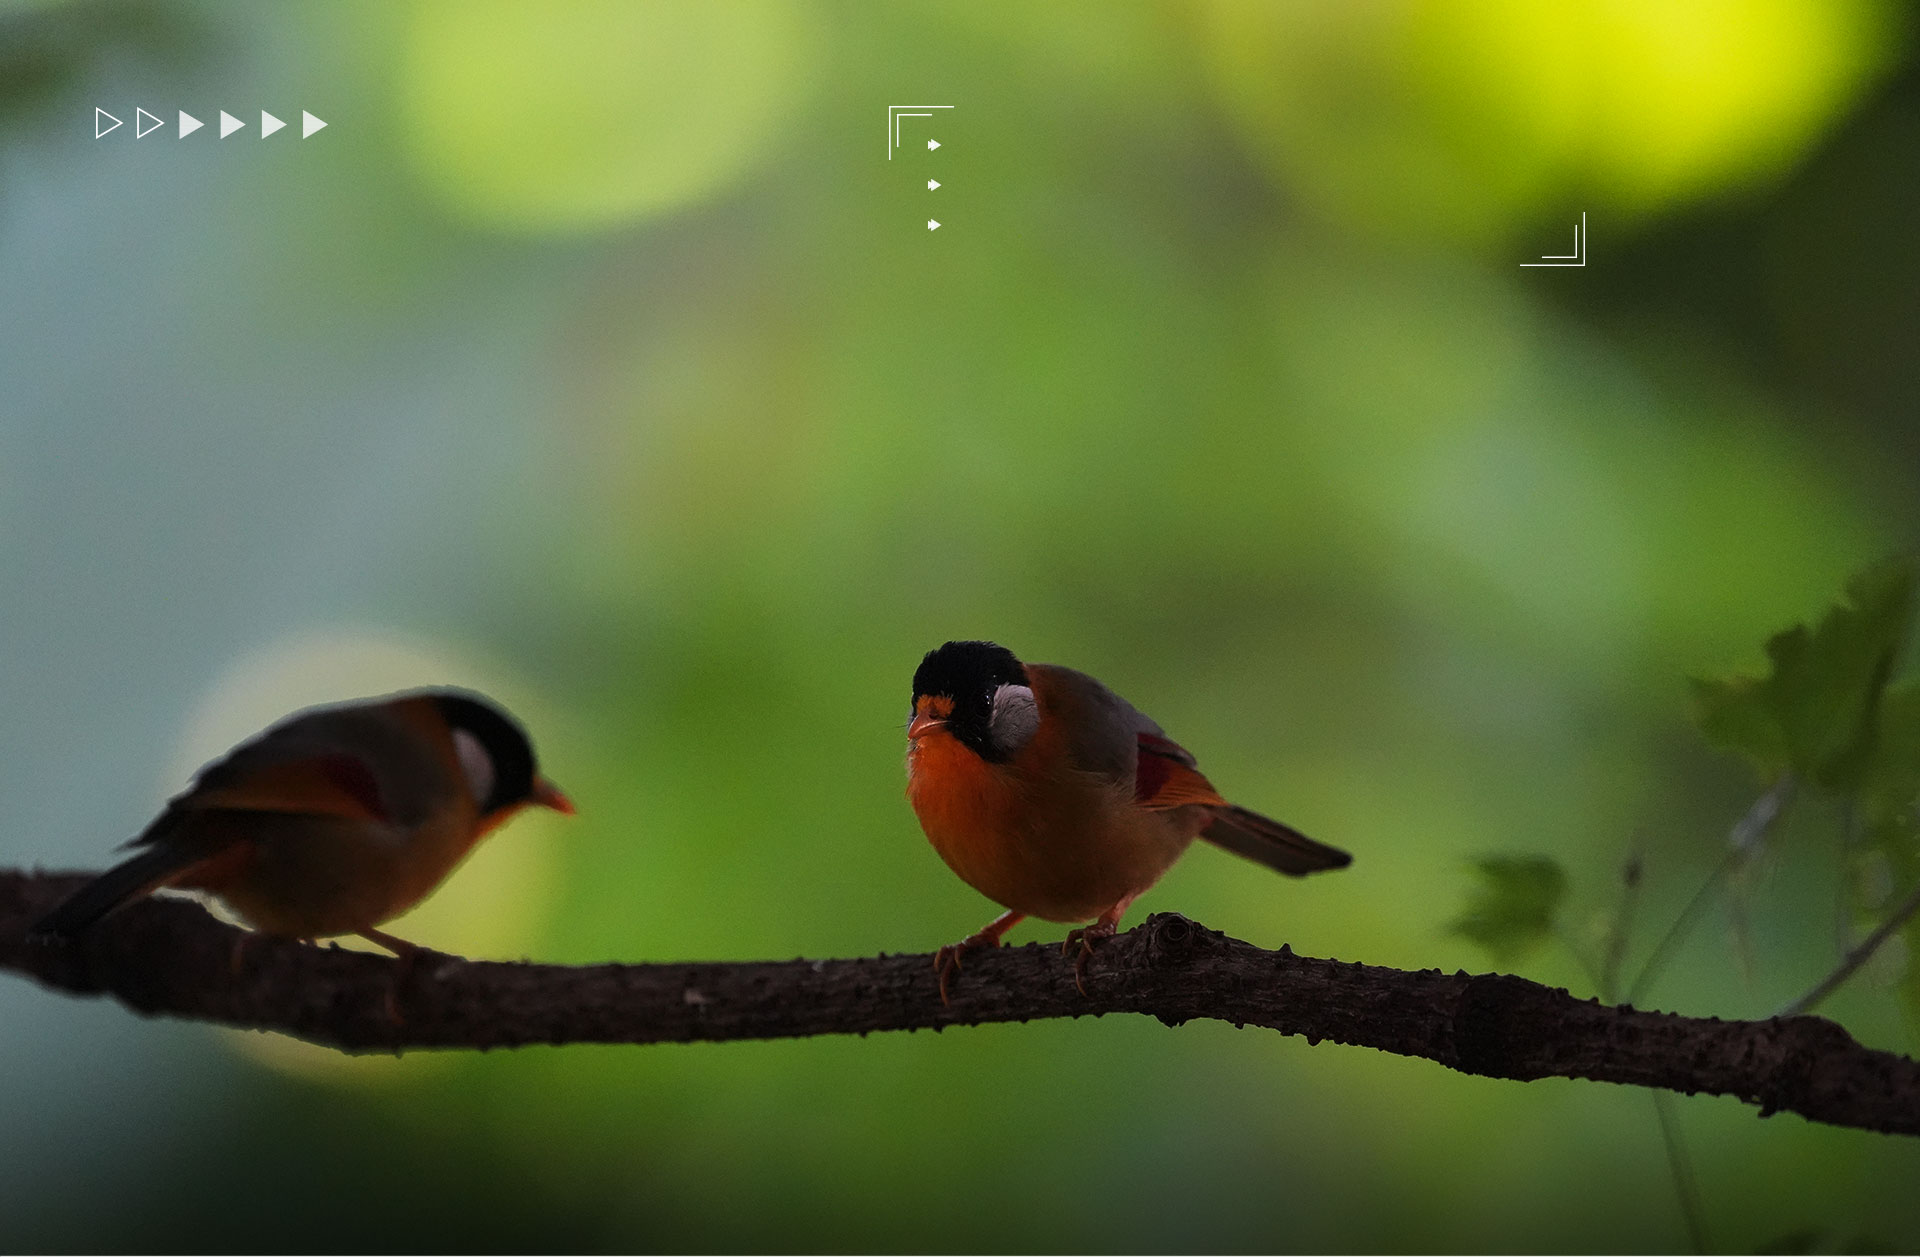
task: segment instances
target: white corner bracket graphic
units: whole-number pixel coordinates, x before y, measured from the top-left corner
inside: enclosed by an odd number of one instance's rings
[[[952,109],[953,105],[889,105],[888,110],[888,137],[887,156],[890,161],[900,142],[900,120],[906,117],[933,117],[931,110]],[[929,141],[928,146],[930,150],[938,147],[937,141]]]
[[[1522,267],[1582,267],[1586,266],[1587,248],[1586,214],[1583,210],[1579,221],[1574,228],[1574,253],[1567,255],[1543,255],[1542,260],[1518,264]]]

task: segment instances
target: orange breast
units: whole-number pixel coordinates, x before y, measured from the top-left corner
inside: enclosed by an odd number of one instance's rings
[[[1133,805],[1129,792],[1070,769],[1047,773],[1043,766],[1065,762],[1043,723],[1042,730],[1012,763],[989,764],[942,730],[924,735],[910,748],[908,796],[932,845],[953,871],[982,894],[1008,908],[1049,921],[1088,921],[1122,898],[1148,889],[1185,849],[1197,827],[1182,813],[1154,812]]]
[[[1006,903],[1003,884],[1007,879],[1008,841],[1019,820],[1020,794],[1010,773],[998,772],[947,733],[937,732],[921,737],[909,749],[908,797],[931,844],[956,874],[986,895]]]

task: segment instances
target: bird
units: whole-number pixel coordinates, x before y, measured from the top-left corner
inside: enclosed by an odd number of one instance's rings
[[[1223,798],[1197,767],[1197,761],[1156,723],[1094,677],[1063,665],[1025,664],[1008,649],[991,641],[949,641],[926,654],[915,672],[907,737],[907,796],[932,847],[960,879],[1008,910],[977,932],[935,952],[942,1002],[948,1000],[948,980],[970,950],[996,947],[1005,933],[1028,916],[1061,923],[1090,922],[1069,932],[1062,953],[1079,946],[1075,984],[1086,994],[1086,966],[1096,943],[1112,936],[1128,907],[1169,869],[1197,837],[1292,877],[1348,866],[1351,855]]]
[[[36,924],[32,932],[42,942],[72,941],[108,914],[161,888],[203,891],[219,899],[254,932],[302,940],[355,934],[396,954],[403,976],[421,948],[377,928],[425,899],[482,838],[530,804],[573,815],[572,801],[538,772],[531,742],[521,726],[490,699],[469,691],[439,687],[304,709],[278,722],[201,770],[140,834],[124,845],[138,852],[83,886]],[[236,940],[233,965],[238,970],[247,934]]]

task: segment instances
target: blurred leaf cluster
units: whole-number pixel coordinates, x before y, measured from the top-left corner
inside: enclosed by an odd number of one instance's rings
[[[1557,861],[1547,857],[1496,856],[1483,859],[1473,865],[1479,879],[1466,907],[1451,927],[1452,932],[1484,948],[1500,964],[1511,964],[1553,936],[1558,924],[1556,918],[1566,894],[1569,879]]]
[[[1764,646],[1771,668],[1765,676],[1693,680],[1697,724],[1711,743],[1745,754],[1769,781],[1788,771],[1835,792],[1902,795],[1911,803],[1920,763],[1907,758],[1914,732],[1903,727],[1920,691],[1920,682],[1909,682],[1890,694],[1888,688],[1899,656],[1911,633],[1915,590],[1915,563],[1902,557],[1862,571],[1848,582],[1845,601],[1833,607],[1815,628],[1799,623],[1772,636]]]
[[[1841,599],[1815,624],[1797,623],[1770,636],[1764,645],[1767,673],[1691,680],[1697,727],[1712,745],[1739,752],[1754,766],[1768,791],[1733,833],[1730,857],[1702,891],[1752,858],[1798,782],[1812,783],[1840,804],[1836,840],[1857,915],[1879,924],[1899,907],[1920,881],[1920,828],[1915,821],[1920,800],[1920,679],[1897,679],[1898,664],[1914,632],[1919,561],[1903,554],[1869,566],[1848,579]],[[1518,958],[1560,930],[1557,914],[1567,889],[1566,873],[1546,857],[1495,856],[1476,864],[1479,882],[1465,911],[1449,928],[1504,962]],[[1920,913],[1905,922],[1903,993],[1920,1016]]]

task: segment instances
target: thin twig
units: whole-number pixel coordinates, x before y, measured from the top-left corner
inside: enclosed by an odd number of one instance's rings
[[[1565,928],[1555,924],[1551,931],[1551,936],[1558,942],[1602,999],[1606,998],[1602,985],[1602,977],[1599,970],[1590,959],[1585,950]]]
[[[1729,833],[1729,852],[1708,876],[1663,936],[1627,991],[1626,1002],[1632,1004],[1638,1001],[1710,901],[1712,894],[1729,875],[1754,855],[1792,798],[1796,787],[1795,779],[1789,774],[1783,776],[1757,798]]]
[[[1694,1252],[1708,1252],[1703,1208],[1688,1152],[1669,1093],[1649,1089],[1675,1192]],[[1623,864],[1621,897],[1610,927],[1599,984],[1602,999],[1612,1001],[1629,934],[1630,919],[1644,871],[1641,857],[1637,851]]]
[[[1920,888],[1916,888],[1877,929],[1850,951],[1836,968],[1805,994],[1782,1009],[1780,1016],[1794,1016],[1810,1012],[1843,984],[1868,961],[1879,947],[1905,924],[1920,908]]]
[[[1643,877],[1644,865],[1640,853],[1636,849],[1628,858],[1621,870],[1622,885],[1620,901],[1609,928],[1598,985],[1601,999],[1611,1002],[1616,998],[1620,969],[1623,963],[1630,932],[1631,919]]]
[[[1679,1205],[1688,1233],[1692,1249],[1695,1253],[1704,1254],[1710,1251],[1704,1211],[1693,1166],[1684,1144],[1671,1094],[1652,1090],[1649,1094],[1654,1105]]]

